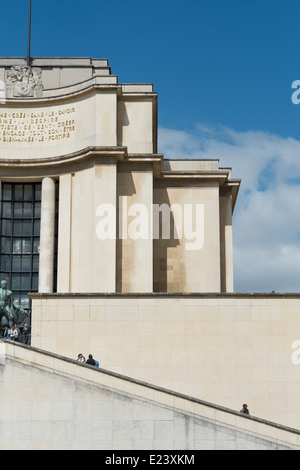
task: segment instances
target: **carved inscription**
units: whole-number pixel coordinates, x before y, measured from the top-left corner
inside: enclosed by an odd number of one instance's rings
[[[76,125],[75,116],[76,109],[73,107],[50,111],[36,112],[23,111],[21,112],[13,111],[0,112],[0,142],[7,143],[23,143],[50,142],[68,139],[71,137],[75,130]]]

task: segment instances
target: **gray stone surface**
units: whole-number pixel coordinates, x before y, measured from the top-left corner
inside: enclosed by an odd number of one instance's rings
[[[69,449],[144,450],[231,450],[250,450],[285,449],[276,444],[195,415],[179,411],[158,403],[143,400],[126,393],[94,385],[87,381],[79,380],[75,376],[65,377],[56,373],[52,373],[20,359],[22,349],[18,352],[19,360],[7,356],[5,365],[0,365],[0,393],[1,399],[0,450],[36,449],[65,450]],[[82,367],[91,367],[78,365],[82,373]],[[27,349],[23,348],[24,357]]]
[[[11,81],[11,76],[15,74],[16,68],[22,76],[28,69],[25,58],[0,58],[0,80],[6,83],[8,96],[6,98],[19,97],[28,97],[32,96],[37,98],[43,96],[43,90],[56,89],[70,86],[87,81],[95,77],[106,77],[111,76],[111,70],[106,59],[78,58],[33,58],[31,63],[32,79],[31,81],[38,82],[26,88],[26,94],[24,87],[23,94],[15,91]],[[16,81],[17,85],[22,82],[21,77],[18,77],[21,79]],[[37,75],[41,79],[37,81]]]

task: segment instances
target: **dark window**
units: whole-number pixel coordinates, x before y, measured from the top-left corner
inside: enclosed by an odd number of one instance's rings
[[[41,197],[41,183],[25,184],[2,183],[1,207],[0,230],[0,280],[7,280],[8,286],[13,292],[15,302],[25,309],[30,309],[30,301],[28,292],[38,292],[39,253],[40,237]]]

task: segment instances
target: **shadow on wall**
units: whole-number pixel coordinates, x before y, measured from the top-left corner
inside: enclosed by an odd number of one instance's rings
[[[180,245],[180,241],[178,237],[176,237],[175,222],[173,212],[170,210],[168,223],[169,223],[169,237],[163,237],[163,214],[159,212],[159,231],[160,229],[159,237],[154,239],[153,244],[153,284],[154,292],[177,292],[183,289],[183,287],[186,283],[186,270],[185,263],[181,263],[179,258],[168,260],[168,249],[175,248]],[[154,200],[154,204],[160,205],[165,205],[171,208],[171,204],[165,183],[162,181],[155,182]]]

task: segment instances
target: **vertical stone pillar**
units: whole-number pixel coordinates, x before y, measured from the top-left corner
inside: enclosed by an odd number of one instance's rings
[[[39,267],[39,293],[53,293],[53,287],[54,257],[55,225],[55,181],[53,178],[45,177],[42,181],[42,191],[41,214],[40,246]]]
[[[112,293],[116,292],[116,219],[117,197],[117,163],[109,160],[105,163],[95,165],[94,180],[94,221],[96,215],[96,225],[94,225],[94,232],[92,236],[94,252],[93,267],[93,287],[94,292],[105,292]]]
[[[221,197],[220,198],[220,211],[221,245],[221,280],[222,292],[234,292],[233,264],[233,248],[232,225],[232,197],[229,192]]]
[[[226,210],[225,223],[225,242],[226,264],[226,292],[234,292],[233,265],[233,247],[232,224],[232,196],[227,198]]]
[[[71,200],[70,259],[69,263],[70,269],[69,281],[71,293],[114,293],[116,289],[116,196],[117,166],[116,161],[111,158],[102,157],[101,162],[92,167],[76,172],[71,183]],[[61,240],[58,245],[61,246]]]
[[[153,231],[152,223],[153,201],[153,169],[151,163],[140,164],[126,164],[118,166],[118,221],[119,225],[118,229],[117,250],[117,291],[125,293],[148,293],[153,292]]]
[[[65,175],[60,175],[59,180],[59,206],[58,229],[58,243],[57,290],[58,293],[66,293],[70,292],[71,274],[71,232],[72,210],[72,174],[67,174]]]

